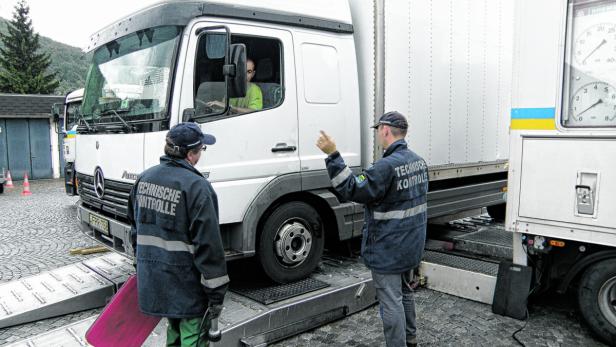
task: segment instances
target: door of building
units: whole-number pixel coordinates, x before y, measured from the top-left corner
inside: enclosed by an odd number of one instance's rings
[[[2,128],[0,132],[0,167],[10,170],[14,180],[22,180],[26,172],[30,178],[35,179],[52,178],[53,174],[52,168],[49,120],[47,119],[5,118],[7,119],[0,119],[0,127]]]

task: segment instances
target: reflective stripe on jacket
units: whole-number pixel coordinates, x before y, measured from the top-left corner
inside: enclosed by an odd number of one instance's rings
[[[132,227],[133,246],[136,250],[139,306],[143,313],[173,318],[189,318],[203,316],[209,302],[216,304],[222,304],[229,280],[227,274],[224,251],[219,230],[217,197],[209,182],[186,161],[163,156],[158,165],[147,170],[136,181],[129,198],[129,210],[128,214]]]
[[[424,160],[408,148],[407,143],[403,140],[398,140],[390,145],[385,152],[383,158],[375,162],[372,166],[355,176],[337,151],[326,159],[327,170],[333,186],[340,195],[347,200],[365,204],[362,250],[362,256],[367,267],[378,273],[400,273],[417,267],[422,257],[425,244],[427,215],[428,168]]]

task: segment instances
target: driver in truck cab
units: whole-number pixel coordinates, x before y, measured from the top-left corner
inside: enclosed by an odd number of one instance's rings
[[[361,252],[364,263],[371,270],[376,292],[380,305],[380,313],[383,323],[386,345],[390,347],[417,346],[415,305],[411,283],[413,269],[419,266],[423,253],[426,237],[427,209],[428,171],[425,161],[410,149],[405,141],[408,125],[406,118],[396,111],[384,114],[373,127],[377,132],[377,138],[385,151],[382,158],[358,175],[354,175],[337,150],[334,140],[322,130],[316,145],[327,155],[326,162],[327,170],[333,187],[344,199],[365,204],[363,234]]]
[[[248,85],[245,96],[240,98],[229,98],[229,107],[231,112],[235,114],[242,114],[262,110],[263,108],[263,98],[261,88],[256,84],[251,82],[256,73],[256,67],[254,62],[252,59],[248,58],[246,62],[246,74]],[[225,107],[224,103],[220,101],[212,101],[207,105],[223,108]]]
[[[204,134],[196,123],[180,123],[172,128],[166,136],[165,155],[160,158],[160,164],[144,171],[136,181],[129,198],[128,217],[131,223],[131,236],[136,255],[139,308],[143,313],[168,318],[167,346],[207,346],[206,330],[210,320],[220,315],[229,280],[226,267],[225,256],[220,233],[217,195],[210,184],[195,167],[207,145],[213,145],[216,140],[212,135]]]

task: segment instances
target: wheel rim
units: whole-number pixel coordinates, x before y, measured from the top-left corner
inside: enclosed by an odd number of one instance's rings
[[[600,310],[605,318],[609,321],[611,325],[616,326],[616,275],[603,284],[599,291],[598,296],[599,306]]]
[[[278,230],[276,235],[275,244],[275,249],[279,260],[283,265],[291,267],[297,266],[304,262],[308,257],[312,248],[313,238],[311,230],[307,227],[308,223],[306,221],[299,219],[291,219],[284,222]]]

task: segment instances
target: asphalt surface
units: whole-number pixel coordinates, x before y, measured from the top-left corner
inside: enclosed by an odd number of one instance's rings
[[[57,180],[31,181],[32,196],[21,197],[21,185],[0,195],[0,283],[18,279],[62,266],[79,262],[98,255],[69,255],[70,248],[93,246],[94,242],[83,236],[77,226],[76,217],[77,198],[65,195],[62,181]],[[420,289],[415,293],[418,318],[418,337],[420,346],[515,346],[519,344],[511,337],[513,332],[524,326],[524,322],[493,314],[490,306],[425,289]],[[539,299],[529,307],[530,316],[526,328],[516,336],[527,346],[604,346],[592,335],[576,308],[572,296],[549,296]],[[367,310],[333,323],[274,344],[275,346],[384,346],[381,322],[376,305]],[[21,340],[97,314],[100,308],[8,328],[0,329],[0,346]],[[241,275],[231,273],[231,277]]]

